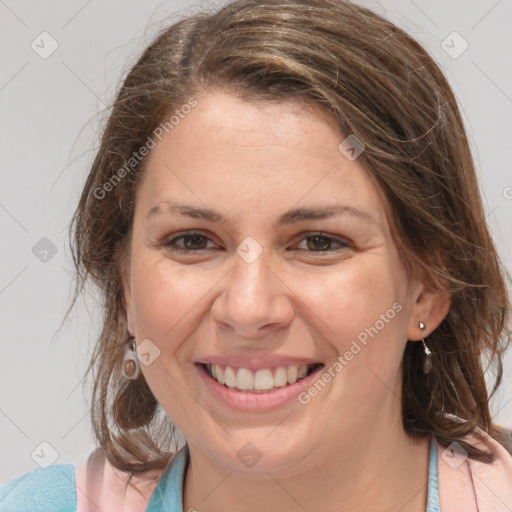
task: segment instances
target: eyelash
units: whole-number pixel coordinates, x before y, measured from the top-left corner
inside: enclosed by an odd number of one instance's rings
[[[176,247],[176,241],[188,237],[199,236],[208,241],[212,240],[207,236],[198,232],[191,231],[189,232],[183,233],[166,241],[163,241],[161,245],[168,250],[176,253],[185,254],[194,254],[209,250],[208,248],[198,249],[187,249],[179,247]],[[331,243],[335,243],[339,245],[339,249],[329,249],[325,251],[318,251],[302,249],[314,254],[328,254],[342,250],[353,246],[346,240],[328,235],[321,232],[308,232],[301,238],[301,242],[312,237],[319,237],[329,241]]]

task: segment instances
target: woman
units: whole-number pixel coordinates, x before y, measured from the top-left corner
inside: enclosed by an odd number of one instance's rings
[[[127,76],[115,102],[74,218],[73,232],[79,291],[89,277],[102,289],[104,303],[104,324],[91,364],[95,379],[92,419],[100,446],[83,466],[62,465],[36,471],[4,486],[1,497],[6,510],[39,510],[300,511],[477,511],[512,509],[512,462],[509,432],[492,423],[482,357],[491,358],[500,384],[502,355],[508,344],[506,325],[509,308],[503,273],[487,228],[470,152],[455,98],[440,70],[423,49],[400,29],[367,10],[340,0],[239,0],[211,13],[193,15],[168,28],[151,44]],[[176,426],[187,440],[178,450]]]

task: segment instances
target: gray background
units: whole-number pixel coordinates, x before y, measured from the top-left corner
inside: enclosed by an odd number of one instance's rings
[[[72,268],[66,237],[66,229],[95,150],[106,103],[113,97],[121,77],[159,28],[199,5],[185,0],[133,2],[85,0],[60,1],[0,0],[0,35],[2,62],[0,73],[0,138],[2,142],[0,210],[2,241],[0,281],[1,346],[0,369],[0,482],[6,481],[56,457],[55,463],[77,462],[95,447],[88,419],[88,396],[80,383],[99,322],[93,300],[81,301],[69,320],[58,330],[70,297]],[[511,271],[512,239],[512,61],[511,0],[381,1],[359,1],[394,21],[422,42],[446,73],[463,109],[484,193],[488,219],[505,265]],[[512,426],[512,366],[509,355],[505,372],[507,381],[493,407],[497,421]],[[441,43],[455,30],[469,43],[469,48],[455,60],[446,53]],[[52,42],[47,36],[38,36],[46,30],[59,46],[48,58],[43,58],[30,46],[34,40],[39,52],[50,50]],[[447,41],[454,52],[463,48],[453,37]]]

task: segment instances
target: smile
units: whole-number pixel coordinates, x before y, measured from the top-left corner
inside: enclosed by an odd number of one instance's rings
[[[256,393],[268,393],[285,386],[294,384],[298,381],[303,379],[322,364],[312,364],[281,366],[274,368],[265,368],[254,371],[246,368],[238,368],[227,365],[215,364],[205,364],[206,370],[209,376],[220,384],[230,388],[234,388],[241,391],[248,391]]]
[[[324,365],[320,363],[293,365],[282,365],[270,368],[249,369],[217,363],[196,363],[195,366],[204,385],[214,399],[216,403],[220,403],[232,409],[244,412],[264,412],[281,407],[288,403],[292,403],[297,400],[298,395],[310,386],[314,381]]]

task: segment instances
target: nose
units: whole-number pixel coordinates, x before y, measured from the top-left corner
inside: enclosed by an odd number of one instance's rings
[[[284,328],[290,324],[293,318],[294,312],[291,299],[292,293],[286,284],[275,270],[271,268],[271,261],[265,251],[254,261],[248,263],[236,253],[234,257],[234,267],[227,275],[211,309],[211,315],[219,328],[234,336],[252,339],[263,338],[276,331]]]

